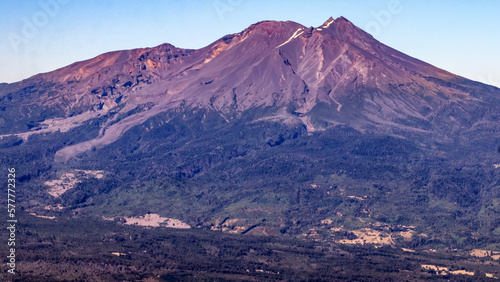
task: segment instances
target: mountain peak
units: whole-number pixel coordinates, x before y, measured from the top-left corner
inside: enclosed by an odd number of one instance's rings
[[[340,27],[342,26],[341,30],[345,31],[347,29],[350,27],[355,27],[355,25],[348,20],[342,16],[335,19],[331,17],[320,26],[317,28],[318,30],[327,29],[331,29],[336,30]]]
[[[327,28],[336,20],[332,17],[329,17],[329,19],[323,23],[324,24],[320,27],[323,28]]]
[[[349,20],[342,16],[339,17],[335,20],[339,21],[350,22]]]
[[[322,29],[331,28],[333,23],[333,25],[348,25],[354,27],[354,24],[344,17],[342,16],[339,17],[335,19],[332,17],[331,17],[327,20],[320,26],[317,28]]]
[[[263,33],[268,33],[266,34],[270,35],[274,33],[286,32],[287,30],[299,27],[303,27],[303,26],[295,22],[291,21],[285,21],[287,22],[279,21],[274,21],[266,20],[268,21],[263,21],[253,24],[245,30],[248,31],[255,31]]]

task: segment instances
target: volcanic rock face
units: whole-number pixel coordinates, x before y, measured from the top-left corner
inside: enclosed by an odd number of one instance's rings
[[[151,48],[112,52],[7,86],[0,95],[7,112],[15,116],[16,126],[4,126],[3,133],[16,133],[25,138],[38,130],[42,132],[61,130],[65,131],[89,119],[104,115],[113,109],[117,113],[103,124],[99,138],[61,151],[58,155],[64,161],[95,146],[104,146],[116,140],[130,128],[161,112],[178,107],[203,108],[214,110],[227,118],[254,107],[290,107],[296,115],[281,118],[306,124],[309,131],[326,128],[330,124],[346,123],[359,130],[376,127],[403,128],[407,130],[427,130],[435,123],[442,123],[437,113],[447,109],[452,112],[445,119],[456,121],[471,119],[459,109],[473,108],[482,101],[477,92],[496,92],[494,88],[471,82],[405,55],[382,44],[341,16],[335,20],[331,18],[318,28],[308,28],[293,22],[260,22],[239,33],[226,36],[206,47],[198,50],[185,50],[166,44]],[[328,114],[314,115],[314,108],[329,108]],[[134,111],[139,111],[116,123],[116,116]],[[71,124],[61,124],[60,118],[73,117]]]
[[[99,137],[86,143],[67,148],[58,154],[63,161],[94,147],[101,147],[115,141],[130,128],[161,112],[176,108],[203,108],[217,111],[226,118],[254,107],[289,107],[281,113],[281,119],[304,123],[310,131],[327,128],[331,124],[347,124],[361,131],[375,127],[390,131],[394,128],[405,130],[427,130],[444,122],[456,122],[459,127],[465,122],[469,128],[476,120],[467,111],[473,110],[486,99],[498,99],[498,95],[482,95],[498,92],[495,88],[471,82],[408,56],[382,44],[341,16],[335,20],[331,18],[318,28],[308,28],[293,22],[260,22],[239,33],[226,36],[206,47],[198,50],[185,50],[166,44],[151,48],[112,52],[7,86],[1,92],[1,100],[9,114],[15,115],[15,126],[4,126],[3,133],[16,133],[24,138],[37,132],[65,131],[90,119],[104,115],[112,111],[117,112],[103,124]],[[314,114],[314,109],[329,108],[328,113]],[[138,112],[118,121],[117,117],[134,111]],[[73,118],[71,124],[63,123],[61,119]],[[444,111],[450,112],[446,118],[439,114]],[[283,118],[283,112],[296,114]]]
[[[206,47],[196,50],[182,49],[166,44],[151,48],[112,52],[16,83],[0,85],[0,120],[1,148],[7,152],[39,142],[44,156],[32,157],[44,163],[35,175],[28,175],[25,179],[48,178],[58,165],[66,164],[78,168],[112,171],[117,180],[101,190],[69,195],[67,201],[76,205],[91,199],[103,205],[102,191],[119,190],[130,180],[150,181],[161,176],[170,181],[193,181],[179,197],[181,202],[194,197],[197,202],[192,210],[177,209],[172,216],[201,225],[227,213],[242,213],[256,202],[263,204],[254,208],[262,213],[271,212],[262,207],[272,203],[277,209],[273,224],[286,231],[300,217],[294,208],[323,218],[332,214],[345,214],[339,202],[328,202],[325,195],[351,199],[376,199],[379,204],[389,200],[395,188],[404,185],[411,196],[406,200],[416,214],[441,201],[471,208],[471,214],[489,197],[497,197],[491,185],[496,181],[492,171],[496,155],[491,155],[488,148],[497,148],[499,141],[500,89],[465,79],[408,56],[379,42],[344,18],[328,19],[321,27],[309,28],[294,22],[265,21],[253,25],[241,32],[225,36]],[[368,200],[352,216],[368,213],[370,208],[387,213]],[[443,166],[470,168],[465,175],[445,174]],[[356,187],[352,192],[320,190],[340,185]],[[489,176],[477,181],[456,180],[484,173]],[[302,190],[320,178],[323,184],[314,183],[316,191]],[[411,215],[403,213],[398,219],[412,220]],[[245,209],[232,206],[245,201]],[[250,201],[248,197],[263,197],[267,199]],[[207,212],[206,218],[196,217],[201,212]],[[481,165],[481,173],[473,169],[475,165]]]

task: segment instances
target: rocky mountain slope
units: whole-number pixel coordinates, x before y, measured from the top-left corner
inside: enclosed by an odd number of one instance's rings
[[[112,52],[16,83],[0,85],[0,124],[2,164],[19,166],[21,182],[31,188],[23,191],[25,209],[49,216],[90,215],[109,218],[141,216],[151,213],[180,220],[192,226],[229,232],[277,235],[282,234],[328,241],[417,246],[431,244],[466,247],[476,245],[497,249],[500,242],[500,181],[498,172],[500,135],[500,89],[460,77],[408,56],[381,43],[343,17],[328,20],[318,28],[307,28],[297,23],[268,21],[257,23],[239,33],[228,35],[201,49],[189,50],[166,44],[151,48]],[[67,183],[63,175],[78,175],[77,171],[99,171],[102,177],[81,176],[73,181],[71,187],[52,187],[46,183]],[[46,191],[65,191],[54,196]]]

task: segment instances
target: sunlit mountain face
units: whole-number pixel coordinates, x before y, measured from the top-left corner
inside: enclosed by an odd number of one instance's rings
[[[182,49],[169,44],[148,48],[111,52],[15,83],[0,85],[0,146],[2,165],[17,167],[22,210],[47,220],[114,220],[117,224],[175,228],[304,240],[321,244],[389,246],[408,250],[437,248],[494,250],[500,246],[500,89],[458,76],[406,55],[381,43],[346,19],[329,19],[319,27],[306,27],[294,22],[263,21],[253,25],[239,33],[227,35],[200,50]]]

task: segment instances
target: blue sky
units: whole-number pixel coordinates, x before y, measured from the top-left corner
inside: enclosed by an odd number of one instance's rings
[[[254,23],[263,20],[292,20],[307,26],[319,26],[330,17],[344,16],[359,27],[368,31],[382,42],[407,54],[459,75],[500,87],[500,16],[500,1],[492,0],[473,1],[461,0],[318,0],[314,1],[280,0],[189,0],[185,1],[53,0],[28,0],[24,1],[0,1],[0,82],[15,82],[38,73],[50,71],[78,61],[88,59],[108,51],[154,46],[167,42],[183,48],[199,48],[207,45],[226,34],[239,32]]]

